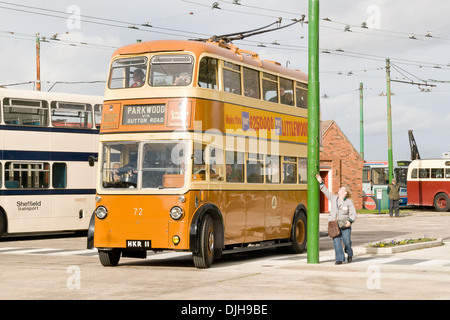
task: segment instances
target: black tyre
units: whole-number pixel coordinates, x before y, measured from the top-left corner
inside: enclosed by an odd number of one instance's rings
[[[200,228],[200,232],[199,247],[198,251],[193,253],[193,259],[194,265],[198,268],[206,268],[210,267],[214,259],[215,244],[214,233],[214,225],[211,216],[207,214],[202,220]]]
[[[2,212],[0,212],[0,237],[3,236],[3,235],[6,231],[6,227],[7,223],[5,214]]]
[[[445,212],[449,210],[450,208],[450,200],[449,196],[445,193],[438,193],[434,199],[434,203],[433,203],[436,210],[440,212]]]
[[[303,211],[299,211],[297,215],[295,215],[292,227],[291,235],[291,239],[292,245],[286,248],[288,253],[292,253],[296,254],[304,252],[306,248],[307,234],[306,236],[307,228],[307,224],[306,215]]]
[[[113,266],[117,266],[119,262],[121,255],[121,250],[116,248],[117,249],[107,250],[100,250],[98,251],[101,264],[108,267]]]

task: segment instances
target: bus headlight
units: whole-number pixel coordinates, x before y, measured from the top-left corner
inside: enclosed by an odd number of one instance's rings
[[[182,208],[177,206],[175,206],[171,208],[170,213],[171,218],[175,220],[180,220],[183,216],[184,212]]]
[[[97,218],[102,219],[103,219],[107,216],[108,212],[107,208],[103,206],[100,206],[96,208],[95,213],[97,217]]]

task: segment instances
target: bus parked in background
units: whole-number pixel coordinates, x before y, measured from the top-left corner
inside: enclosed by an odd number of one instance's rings
[[[226,250],[274,246],[292,252],[302,252],[306,247],[307,158],[307,77],[305,73],[288,69],[277,63],[261,60],[256,53],[245,51],[225,42],[168,41],[149,41],[126,46],[117,50],[112,58],[106,92],[100,137],[99,166],[93,244],[98,250],[101,263],[105,266],[117,266],[121,256],[145,258],[147,251],[175,250],[192,252],[194,264],[199,268],[206,268]]]
[[[95,168],[88,164],[88,157],[97,157],[98,137],[103,99],[99,96],[94,96],[4,89],[0,89],[0,106],[1,112],[0,135],[0,235],[8,234],[83,230],[87,230],[90,216],[94,209],[95,185]]]
[[[380,190],[384,197],[387,197],[387,188],[389,184],[389,172],[388,161],[366,161],[363,168],[363,206],[365,209],[372,210],[379,209],[379,199],[377,199],[376,190]],[[400,206],[403,207],[408,204],[407,189],[407,175],[408,167],[411,161],[394,161],[394,175],[400,187],[399,191],[400,193]],[[386,203],[387,199],[383,202]]]
[[[423,160],[416,160],[412,161],[409,167],[407,178],[408,196],[408,204],[419,206],[434,206],[437,211],[444,212],[450,210],[450,159],[425,159]]]

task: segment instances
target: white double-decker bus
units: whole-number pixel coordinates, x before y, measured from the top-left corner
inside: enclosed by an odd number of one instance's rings
[[[75,230],[86,230],[94,208],[95,186],[95,161],[88,161],[97,158],[98,140],[103,97],[97,96],[4,89],[0,89],[0,216],[0,235],[23,233],[36,233]]]

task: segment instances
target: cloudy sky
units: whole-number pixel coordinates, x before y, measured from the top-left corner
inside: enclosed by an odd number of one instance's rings
[[[363,83],[364,127],[364,150],[366,160],[387,160],[387,100],[386,95],[386,57],[391,60],[391,79],[410,83],[392,82],[393,159],[410,159],[408,131],[413,129],[421,158],[440,158],[443,152],[450,151],[449,135],[450,119],[450,23],[446,14],[450,11],[450,2],[442,0],[398,0],[394,1],[382,0],[320,0],[320,66],[321,116],[323,120],[335,120],[356,148],[360,150],[360,103],[358,87]],[[9,88],[33,90],[36,77],[35,34],[39,33],[41,41],[41,72],[42,90],[103,95],[109,60],[115,48],[141,40],[205,38],[209,36],[249,30],[268,25],[282,16],[281,26],[288,24],[291,20],[308,14],[308,0],[240,0],[238,5],[232,0],[221,1],[205,0],[124,1],[108,0],[87,1],[83,0],[49,0],[45,1],[18,0],[14,1],[0,1],[0,36],[2,43],[0,47],[0,84]],[[277,61],[292,68],[307,71],[308,24],[297,25],[234,42],[239,47],[255,51],[264,59]],[[413,84],[410,82],[432,85],[436,87]]]

